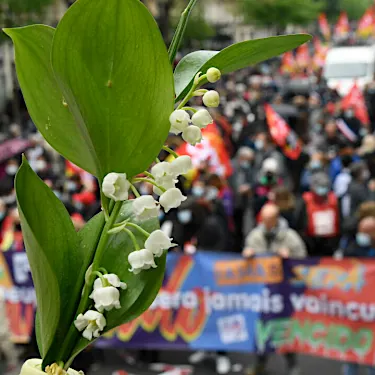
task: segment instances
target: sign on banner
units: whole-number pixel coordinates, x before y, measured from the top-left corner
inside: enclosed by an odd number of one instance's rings
[[[225,253],[198,252],[194,257],[173,253],[168,255],[166,276],[163,288],[149,310],[140,317],[108,333],[96,343],[101,347],[120,347],[167,349],[216,350],[252,352],[296,352],[373,365],[375,361],[374,341],[375,323],[375,305],[372,288],[375,283],[375,260],[362,260],[350,258],[339,261],[329,258],[308,258],[300,260],[283,260],[277,257],[263,257],[245,260],[238,255]],[[32,330],[35,295],[32,288],[30,273],[24,253],[10,251],[0,254],[0,285],[5,291],[11,329],[16,342],[25,342]]]

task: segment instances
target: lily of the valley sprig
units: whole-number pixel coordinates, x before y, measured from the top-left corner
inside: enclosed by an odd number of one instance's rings
[[[141,315],[151,304],[162,286],[167,251],[177,245],[160,228],[158,218],[160,209],[167,212],[180,206],[187,198],[177,187],[178,179],[193,167],[189,156],[179,156],[165,144],[169,133],[174,133],[192,145],[198,144],[204,135],[203,129],[213,121],[208,109],[219,106],[220,96],[211,86],[225,75],[295,48],[311,39],[308,35],[283,36],[242,42],[220,51],[195,51],[184,57],[173,70],[174,60],[182,40],[191,11],[197,0],[190,0],[182,15],[171,44],[167,49],[152,15],[139,0],[76,0],[55,28],[39,25],[4,30],[14,41],[17,75],[30,116],[40,132],[51,146],[64,157],[96,177],[99,183],[102,211],[96,215],[77,233],[66,209],[50,188],[35,174],[24,157],[14,182],[24,239],[37,297],[36,333],[41,359],[24,364],[22,374],[28,375],[30,366],[50,375],[65,374],[75,357],[89,344],[106,332]],[[141,196],[136,188],[139,182],[152,184],[153,195]],[[201,95],[204,108],[189,107],[189,99]],[[157,158],[162,149],[172,156],[162,163]]]

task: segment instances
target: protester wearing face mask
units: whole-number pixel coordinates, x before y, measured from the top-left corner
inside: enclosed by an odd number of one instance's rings
[[[255,255],[264,254],[275,254],[285,258],[304,258],[306,255],[306,248],[301,238],[298,233],[289,227],[285,219],[280,217],[279,208],[274,204],[268,204],[261,210],[261,223],[254,229],[248,235],[245,242],[245,247],[242,254],[246,259]],[[263,373],[267,363],[269,355],[257,355],[254,366],[245,373],[250,373],[254,374]],[[293,353],[287,353],[285,356],[288,368],[288,374],[298,373],[299,370],[296,355]]]
[[[191,193],[196,199],[202,198],[205,195],[206,191],[206,187],[204,181],[200,180],[198,180],[194,182],[192,186]]]
[[[296,227],[299,232],[304,238],[308,246],[309,254],[315,256],[328,256],[332,255],[338,247],[340,237],[340,213],[339,202],[335,194],[330,189],[331,183],[327,174],[321,172],[312,176],[310,191],[303,194],[303,199],[300,201],[296,211]]]
[[[309,190],[311,182],[311,177],[316,173],[320,172],[324,172],[326,169],[326,161],[324,156],[324,152],[317,151],[312,154],[308,163],[301,176],[300,186],[300,190],[301,192],[305,192]]]
[[[249,228],[253,224],[252,220],[248,223],[247,218],[253,218],[252,199],[252,193],[254,185],[254,179],[252,166],[254,157],[254,151],[248,147],[242,147],[238,150],[237,154],[232,163],[233,167],[233,173],[229,181],[231,187],[234,194],[234,215],[233,213],[235,228],[235,243],[234,245],[236,249],[242,249],[244,234],[248,232]],[[246,224],[246,228],[244,228],[244,224]]]
[[[6,164],[5,169],[5,175],[1,178],[0,183],[0,196],[6,196],[10,194],[13,188],[14,184],[14,178],[18,170],[19,166],[19,165],[18,161],[14,159],[10,159]]]

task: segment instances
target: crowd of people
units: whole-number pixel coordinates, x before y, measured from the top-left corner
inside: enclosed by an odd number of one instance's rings
[[[370,123],[361,123],[352,108],[341,110],[342,99],[336,90],[328,88],[320,71],[310,72],[305,68],[293,76],[278,73],[279,59],[244,70],[223,78],[215,89],[219,91],[222,99],[220,107],[212,112],[216,127],[225,145],[225,151],[231,159],[230,171],[218,168],[209,157],[200,159],[192,172],[179,179],[179,187],[188,198],[178,209],[160,215],[161,226],[180,246],[174,250],[192,254],[197,251],[221,251],[242,253],[246,258],[263,253],[274,253],[282,257],[329,256],[350,256],[375,257],[375,90],[375,81],[366,88],[365,95]],[[13,124],[11,115],[1,117],[2,142],[20,139],[29,141],[24,151],[31,166],[66,206],[78,231],[90,218],[100,211],[99,186],[94,178],[57,155],[35,129],[25,107],[22,108],[22,123]],[[22,251],[23,246],[14,188],[14,178],[21,161],[21,154],[3,158],[0,168],[0,249]],[[264,103],[269,103],[288,123],[304,144],[298,160],[290,160],[276,145],[269,131],[264,111]],[[219,353],[218,373],[229,371],[226,353]],[[171,134],[167,141],[168,146],[178,151],[184,141]],[[355,137],[348,137],[338,126],[338,119],[344,120]],[[152,187],[141,183],[138,190],[143,194],[152,194]],[[296,368],[295,359],[288,361],[291,371]],[[171,156],[164,150],[160,156],[161,161]],[[194,99],[194,106],[200,106],[199,97]]]

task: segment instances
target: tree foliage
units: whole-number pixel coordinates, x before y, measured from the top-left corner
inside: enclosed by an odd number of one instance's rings
[[[248,0],[243,0],[240,6],[240,12],[243,12],[246,20],[255,24],[262,26],[271,26],[284,27],[289,24],[300,25],[305,25],[312,21],[316,20],[320,11],[324,8],[326,2],[319,0]]]

